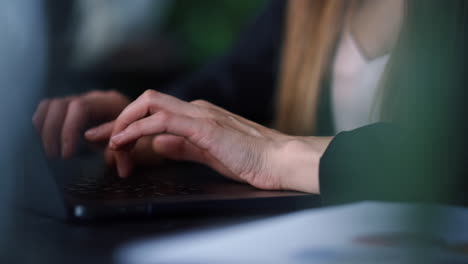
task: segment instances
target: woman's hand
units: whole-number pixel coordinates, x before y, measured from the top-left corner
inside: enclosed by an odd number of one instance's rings
[[[117,151],[116,156],[118,170],[121,177],[125,177],[130,174],[132,166],[128,156],[138,139],[147,136],[153,136],[152,141],[153,150],[162,156],[178,160],[188,160],[206,164],[227,177],[239,181],[248,183],[258,188],[273,190],[295,190],[315,193],[319,193],[318,174],[319,160],[332,138],[316,138],[294,137],[288,136],[245,119],[207,102],[199,100],[189,103],[159,92],[148,90],[135,101],[125,108],[116,120],[113,129],[112,137],[109,144],[110,148]]]
[[[64,158],[69,158],[75,153],[78,142],[84,130],[91,125],[96,124],[101,124],[107,121],[115,119],[120,113],[130,102],[128,98],[118,92],[110,91],[106,92],[96,91],[92,91],[82,95],[51,99],[46,99],[40,102],[33,117],[33,122],[41,136],[45,151],[48,156],[54,158],[60,155]],[[108,137],[113,129],[113,123],[109,123],[101,127],[101,131],[107,131]],[[97,141],[100,137],[94,137],[92,132],[87,134],[87,138],[91,140]]]
[[[108,147],[108,142],[111,136],[113,129],[114,125],[114,121],[111,121],[89,129],[85,133],[85,137],[89,142],[94,143],[107,142],[106,146],[103,152],[105,161],[108,166],[112,167],[116,166],[120,170],[118,165],[123,165],[127,167],[133,167],[134,164],[143,165],[154,165],[158,161],[162,160],[160,156],[155,152],[153,150],[152,145],[152,141],[153,137],[151,136],[142,137],[137,140],[134,146],[129,153],[128,158],[124,164],[121,160],[120,162],[116,162],[116,152]]]

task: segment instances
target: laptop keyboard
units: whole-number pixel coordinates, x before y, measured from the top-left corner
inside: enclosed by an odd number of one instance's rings
[[[83,176],[72,180],[72,182],[65,187],[66,192],[71,195],[86,199],[113,200],[140,198],[147,198],[165,196],[203,194],[208,194],[208,192],[191,185],[165,179],[161,179],[154,176],[139,175],[138,177],[131,177],[124,179],[114,176],[109,176],[100,178]]]

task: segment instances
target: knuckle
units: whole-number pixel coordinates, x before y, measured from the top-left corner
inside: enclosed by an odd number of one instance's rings
[[[194,108],[196,109],[196,116],[203,117],[213,118],[217,118],[219,115],[218,111],[216,111],[216,109],[212,107],[212,104],[204,100],[195,100],[190,103],[198,107]]]
[[[112,99],[120,101],[124,101],[126,103],[130,103],[130,99],[120,92],[116,90],[109,90],[105,92],[105,96],[108,97],[112,98]]]
[[[92,97],[98,97],[103,95],[104,93],[103,91],[99,90],[94,90],[90,91],[84,94],[85,96]]]
[[[199,99],[192,101],[191,103],[195,105],[204,106],[210,105],[210,103],[205,100]]]
[[[62,99],[54,98],[49,100],[49,104],[51,108],[55,107],[61,104]]]
[[[204,115],[205,116],[210,120],[212,121],[219,119],[219,113],[214,109],[208,108],[203,109],[202,111]]]
[[[105,92],[107,93],[106,94],[111,97],[120,97],[121,95],[122,94],[115,90],[109,90]]]
[[[86,106],[85,100],[84,100],[81,98],[76,98],[69,103],[69,107],[70,109],[83,110],[87,107]]]
[[[164,111],[159,111],[155,114],[155,118],[161,122],[167,122],[170,118],[170,114],[168,112]]]
[[[149,89],[147,90],[142,94],[143,98],[150,99],[155,98],[153,97],[157,96],[158,92],[154,91],[156,90]]]
[[[150,106],[155,102],[153,101],[157,98],[158,94],[159,93],[154,90],[148,89],[150,90],[147,90],[141,95],[140,100],[149,107]]]
[[[49,107],[54,109],[58,108],[62,108],[66,106],[67,106],[68,102],[69,101],[65,98],[51,98],[49,102]]]

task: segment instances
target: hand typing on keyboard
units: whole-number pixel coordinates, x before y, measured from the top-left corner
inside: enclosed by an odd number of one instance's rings
[[[93,146],[97,146],[98,151],[103,151],[107,164],[111,166],[115,165],[114,152],[107,147],[109,138],[113,128],[113,121],[131,101],[121,93],[113,91],[91,91],[83,94],[51,99],[45,99],[40,102],[33,116],[33,123],[41,137],[45,152],[49,158],[59,158],[67,159],[76,154],[78,143],[83,136]],[[131,154],[131,159],[140,164],[149,162],[154,163],[158,156],[152,150],[150,137],[143,137],[137,141],[136,146]],[[89,129],[84,136],[83,131],[93,125],[100,125],[95,129]]]
[[[109,147],[116,152],[115,157],[120,177],[130,176],[132,165],[129,153],[133,150],[138,139],[147,136],[153,136],[152,144],[153,150],[162,156],[177,160],[188,160],[205,164],[216,170],[225,176],[235,180],[248,183],[258,188],[272,190],[287,189],[318,193],[318,168],[319,160],[332,138],[300,137],[288,136],[277,131],[260,125],[225,110],[208,102],[199,100],[191,102],[186,102],[165,94],[149,89],[136,100],[126,107],[115,121]]]

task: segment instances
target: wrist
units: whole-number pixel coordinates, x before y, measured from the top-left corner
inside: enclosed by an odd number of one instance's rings
[[[280,149],[277,159],[279,178],[281,189],[299,191],[320,194],[319,177],[319,168],[320,160],[325,151],[333,138],[334,137],[290,137]]]

